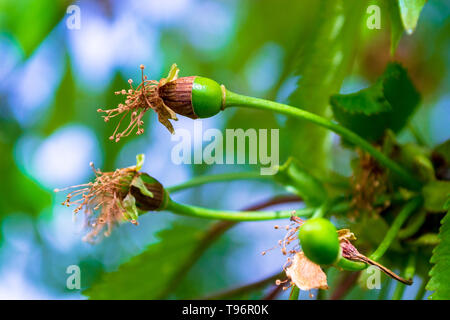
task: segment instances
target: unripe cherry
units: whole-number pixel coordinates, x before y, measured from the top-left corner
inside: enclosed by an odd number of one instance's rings
[[[299,233],[299,238],[302,249],[308,259],[319,265],[326,265],[334,263],[338,259],[340,251],[340,246],[337,231],[334,225],[329,220],[322,218],[313,218],[306,221],[301,227]]]

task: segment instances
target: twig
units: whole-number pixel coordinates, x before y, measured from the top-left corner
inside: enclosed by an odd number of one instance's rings
[[[268,284],[275,281],[284,275],[284,271],[273,275],[262,280],[239,287],[224,291],[208,296],[202,299],[213,300],[228,299],[242,294],[256,290],[262,288]]]
[[[342,279],[342,280],[332,294],[330,298],[330,300],[340,300],[346,296],[357,280],[360,274],[360,272],[353,272],[348,275]]]

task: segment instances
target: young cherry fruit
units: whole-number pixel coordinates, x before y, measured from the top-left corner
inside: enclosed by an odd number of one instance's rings
[[[301,227],[299,231],[299,238],[302,249],[307,258],[313,262],[320,265],[326,265],[334,263],[338,259],[340,252],[340,246],[337,231],[334,225],[329,220],[322,218],[313,218],[306,221]]]

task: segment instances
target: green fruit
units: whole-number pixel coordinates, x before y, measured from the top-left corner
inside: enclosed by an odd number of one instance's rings
[[[206,118],[211,117],[220,112],[222,108],[223,93],[222,89],[218,83],[210,79],[202,77],[195,77],[192,87],[192,103],[195,114],[200,118]]]
[[[314,218],[305,222],[301,227],[299,233],[299,238],[302,249],[307,258],[313,262],[320,265],[325,265],[334,263],[338,258],[340,251],[339,241],[336,228],[329,220],[322,218]]]

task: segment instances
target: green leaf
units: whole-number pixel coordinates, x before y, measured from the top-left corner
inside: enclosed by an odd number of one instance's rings
[[[127,214],[129,219],[133,221],[134,220],[135,222],[138,218],[139,213],[138,212],[136,205],[136,201],[133,195],[130,194],[132,193],[128,193],[126,197],[122,200],[122,205],[121,207],[125,210]]]
[[[92,299],[157,299],[164,291],[181,264],[190,256],[203,235],[203,231],[197,228],[190,226],[176,224],[169,229],[161,231],[157,235],[159,242],[152,244],[146,248],[144,252],[134,257],[129,261],[120,266],[118,270],[114,272],[104,273],[99,281],[95,283],[92,287],[82,293]]]
[[[434,292],[430,297],[430,299],[437,300],[450,300],[450,209],[441,222],[441,226],[439,234],[440,242],[434,249],[430,262],[434,265],[429,273],[430,279],[427,285],[426,289]],[[447,209],[449,209],[448,202],[447,204]]]
[[[0,30],[11,34],[20,44],[26,56],[29,56],[32,52],[58,23],[64,15],[68,4],[64,1],[40,0],[42,1],[26,0],[18,0],[14,1],[0,0]]]
[[[398,2],[395,0],[388,0],[388,6],[390,22],[390,37],[391,41],[390,46],[390,50],[391,56],[394,56],[396,50],[399,42],[404,32],[404,28],[402,24]]]
[[[424,205],[425,209],[432,212],[441,212],[445,211],[445,204],[447,200],[450,195],[450,181],[443,181],[435,180],[437,181],[432,181],[427,184],[423,187],[422,192],[425,200]]]
[[[138,154],[136,157],[136,168],[135,166],[136,171],[140,171],[141,170],[145,160],[145,154]]]
[[[387,128],[397,132],[405,126],[409,118],[419,104],[420,96],[410,79],[405,69],[399,63],[390,63],[383,74],[374,85],[351,94],[337,94],[330,97],[330,102],[332,106],[335,118],[343,125],[367,139],[373,141],[377,141],[384,133]]]
[[[154,194],[146,187],[144,182],[141,176],[138,176],[134,178],[131,184],[133,186],[139,189],[142,194],[152,198],[154,197]]]
[[[171,67],[168,74],[167,79],[166,77],[167,82],[169,82],[177,79],[178,78],[179,68],[178,68],[176,63],[173,63]]]
[[[398,0],[398,4],[400,9],[400,13],[404,28],[408,34],[412,34],[415,29],[421,12],[427,0]]]
[[[56,91],[54,102],[50,108],[46,113],[46,116],[42,125],[42,131],[44,135],[49,135],[58,128],[61,127],[74,120],[77,115],[76,100],[77,94],[76,85],[73,76],[70,60],[67,55],[65,63],[66,67],[64,76],[59,87]]]
[[[364,1],[344,0],[336,1],[320,1],[318,10],[313,11],[314,26],[310,28],[310,34],[302,44],[293,64],[297,65],[293,75],[298,77],[297,87],[287,100],[289,104],[323,116],[329,116],[329,95],[339,91],[343,80],[353,63],[358,41],[362,28],[362,23],[367,5]],[[331,166],[329,154],[330,148],[330,136],[328,131],[306,121],[288,119],[287,126],[288,130],[283,130],[287,135],[285,139],[289,140],[291,154],[306,167],[312,169],[314,174],[323,172]]]

